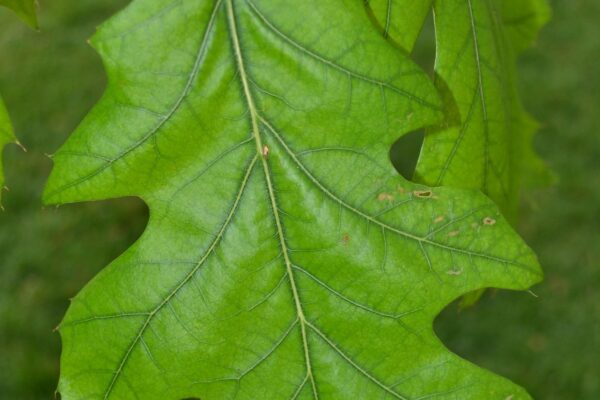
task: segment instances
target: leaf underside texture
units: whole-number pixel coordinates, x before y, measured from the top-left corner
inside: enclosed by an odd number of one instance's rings
[[[465,293],[485,287],[525,290],[542,277],[535,257],[488,198],[474,190],[424,187],[405,180],[393,170],[387,151],[398,135],[440,122],[444,106],[428,77],[374,28],[360,0],[257,0],[177,1],[134,0],[126,10],[101,27],[93,42],[105,62],[110,81],[105,95],[54,158],[55,164],[45,195],[46,203],[63,203],[129,196],[140,196],[150,207],[150,220],[143,236],[124,254],[101,272],[75,297],[60,328],[63,344],[59,389],[63,399],[335,399],[529,399],[523,389],[448,352],[432,330],[433,319],[447,304]]]

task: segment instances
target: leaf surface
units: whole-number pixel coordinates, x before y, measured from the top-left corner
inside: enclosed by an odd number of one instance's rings
[[[492,1],[455,0],[451,1],[438,1],[434,3],[437,54],[435,67],[436,81],[446,100],[448,116],[444,126],[431,131],[426,136],[416,172],[418,179],[433,185],[443,184],[466,187],[480,188],[507,211],[514,209],[516,184],[512,161],[511,134],[511,93],[508,80],[507,50],[502,28]]]
[[[375,22],[379,27],[385,37],[391,39],[397,43],[401,48],[410,53],[413,48],[427,16],[429,14],[433,0],[423,0],[419,1],[407,0],[365,0],[365,3]]]
[[[511,0],[442,0],[433,2],[436,34],[436,54],[435,73],[436,85],[445,98],[446,120],[438,128],[428,130],[415,174],[417,180],[430,185],[445,185],[481,189],[495,201],[509,218],[514,220],[517,213],[520,187],[525,183],[548,180],[544,165],[531,149],[531,142],[538,125],[523,109],[517,91],[515,80],[516,55],[531,45],[540,29],[550,16],[549,8],[544,0],[515,1]],[[395,32],[402,38],[395,41],[405,42],[405,49],[411,50],[431,2],[411,2],[411,6],[400,7],[403,11],[396,14],[384,12],[386,1],[380,0],[371,4],[375,18],[385,26],[384,32]]]
[[[549,20],[551,16],[551,9],[546,0],[498,0],[500,3],[500,8],[504,27],[508,36],[516,51],[519,53],[525,50],[533,44],[537,38],[539,31]]]
[[[12,10],[28,24],[33,28],[36,29],[38,28],[38,22],[35,9],[36,5],[36,0],[0,0],[0,5],[8,8]]]
[[[408,182],[396,173],[388,158],[388,150],[399,134],[439,122],[442,104],[429,78],[372,27],[360,1],[332,0],[235,0],[166,2],[135,0],[127,9],[102,27],[92,42],[104,59],[110,82],[104,97],[54,158],[56,163],[45,194],[46,203],[62,203],[139,195],[150,207],[150,220],[143,236],[124,254],[105,269],[75,297],[60,328],[63,344],[59,389],[63,399],[97,398],[106,399],[387,399],[522,399],[529,398],[523,389],[452,354],[435,336],[431,323],[443,307],[466,292],[485,287],[524,289],[539,281],[541,273],[534,255],[505,221],[493,203],[478,191],[426,187]]]

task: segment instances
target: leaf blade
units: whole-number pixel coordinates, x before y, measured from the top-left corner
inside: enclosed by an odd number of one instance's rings
[[[507,34],[517,53],[520,53],[532,45],[535,41],[539,32],[543,26],[547,24],[551,17],[551,8],[546,0],[530,0],[523,2],[519,2],[512,0],[502,0],[500,7],[502,14],[503,23],[507,30]]]
[[[437,85],[445,95],[448,117],[445,125],[429,131],[426,136],[416,173],[418,179],[428,184],[480,188],[495,201],[511,220],[516,220],[522,177],[536,168],[537,159],[531,149],[531,124],[525,123],[526,115],[518,97],[514,76],[515,58],[512,47],[508,40],[496,5],[494,1],[475,2],[463,0],[454,2],[434,2],[436,24],[437,52],[435,69]]]
[[[290,8],[290,1],[233,2],[228,0],[163,6],[138,0],[102,29],[95,41],[107,64],[110,84],[106,95],[55,157],[56,163],[46,194],[46,201],[68,202],[128,195],[142,196],[152,210],[148,228],[136,244],[100,274],[75,298],[60,329],[64,344],[60,390],[64,397],[145,398],[347,398],[349,394],[394,398],[461,392],[469,399],[489,395],[527,395],[515,385],[477,368],[446,351],[431,330],[431,321],[443,306],[469,289],[490,285],[515,289],[526,288],[541,278],[535,257],[482,194],[451,189],[431,189],[409,183],[397,175],[387,160],[387,148],[397,135],[440,118],[438,95],[425,75],[368,27],[362,5],[356,2],[293,2],[293,15],[281,12]],[[314,29],[328,26],[327,17],[342,4],[346,8],[334,31]],[[364,57],[365,52],[391,62],[373,66]],[[438,373],[450,374],[455,380],[437,381]],[[315,25],[297,25],[298,14]],[[406,342],[402,353],[395,352],[400,337]],[[378,347],[376,337],[383,329],[385,343]],[[473,373],[480,381],[464,386]],[[360,340],[351,339],[353,331],[365,336]],[[389,113],[403,118],[386,118],[384,103]],[[125,52],[132,57],[110,57]]]
[[[386,38],[390,38],[398,44],[403,49],[409,53],[412,51],[427,16],[431,9],[432,0],[421,1],[391,0],[365,0],[365,3],[372,15],[375,22]]]
[[[524,110],[518,95],[515,76],[516,56],[532,44],[541,28],[550,18],[550,8],[544,0],[521,2],[506,0],[475,2],[465,0],[448,2],[417,2],[420,10],[403,7],[400,14],[391,16],[384,6],[393,2],[375,1],[373,12],[376,25],[385,25],[384,34],[391,29],[399,33],[406,42],[405,49],[411,50],[429,7],[433,4],[436,23],[436,48],[435,79],[439,90],[444,95],[446,106],[446,121],[439,127],[428,131],[415,174],[416,179],[429,185],[447,185],[481,189],[495,201],[512,221],[516,220],[521,186],[531,187],[548,184],[551,178],[544,164],[533,150],[532,143],[537,124]]]

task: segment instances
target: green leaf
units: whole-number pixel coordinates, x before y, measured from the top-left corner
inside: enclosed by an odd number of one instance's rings
[[[432,84],[422,71],[371,27],[361,2],[350,0],[236,0],[165,2],[135,0],[126,10],[103,26],[92,42],[106,64],[110,85],[99,103],[54,158],[56,164],[44,196],[48,204],[131,196],[141,197],[150,207],[150,220],[143,236],[124,254],[105,269],[75,297],[60,328],[63,344],[59,389],[63,398],[144,399],[414,399],[434,396],[443,399],[529,399],[523,389],[448,352],[433,332],[432,321],[446,305],[466,292],[489,286],[523,290],[542,277],[535,256],[515,233],[491,201],[477,191],[416,186],[395,173],[387,153],[398,134],[439,122],[441,103]]]
[[[16,141],[11,123],[10,122],[9,116],[4,104],[2,97],[0,95],[0,200],[1,200],[3,188],[4,188],[4,177],[2,161],[2,153],[5,145]]]
[[[513,75],[516,64],[515,57],[534,43],[541,28],[547,23],[551,16],[551,9],[545,0],[529,0],[525,1],[507,0],[499,0],[505,31],[512,48],[513,60],[510,65]],[[512,137],[521,141],[517,147],[514,158],[520,162],[517,173],[520,175],[520,179],[525,187],[542,187],[550,185],[554,179],[550,171],[538,155],[533,150],[532,141],[540,125],[523,108],[515,85],[513,85],[512,104],[513,123],[514,131],[520,133]]]
[[[540,29],[549,19],[550,10],[545,0],[486,0],[475,2],[471,0],[440,1],[434,2],[437,43],[437,52],[435,69],[437,86],[444,95],[446,106],[446,121],[442,126],[430,131],[426,138],[415,176],[417,180],[430,185],[445,185],[481,189],[494,200],[511,220],[516,219],[520,188],[524,185],[531,186],[549,183],[550,177],[543,163],[533,151],[531,145],[538,124],[523,110],[516,88],[515,77],[516,55],[531,45]],[[406,50],[411,52],[432,1],[411,2],[371,0],[370,5],[376,24],[383,27],[384,37],[389,33]]]
[[[492,1],[453,0],[434,2],[434,12],[437,50],[435,67],[436,81],[446,100],[448,113],[446,125],[430,131],[426,136],[416,172],[417,179],[432,185],[449,185],[465,187],[480,188],[501,206],[505,212],[514,210],[517,198],[513,195],[517,188],[511,157],[513,153],[510,127],[512,106],[508,78],[507,49],[501,26],[497,20],[497,14]]]
[[[434,2],[437,49],[435,70],[437,86],[444,95],[447,112],[447,121],[441,127],[430,130],[426,136],[415,174],[418,180],[431,185],[447,185],[481,189],[495,201],[509,218],[514,220],[517,213],[522,178],[537,161],[531,149],[532,126],[518,99],[514,75],[515,63],[514,51],[506,36],[502,22],[498,20],[499,13],[492,0],[478,1],[468,0],[440,1]],[[510,9],[519,7],[513,4]]]
[[[551,10],[546,0],[499,0],[503,22],[508,36],[516,51],[519,53],[525,50],[532,45],[537,38],[539,31],[549,20],[551,16]]]
[[[433,0],[422,0],[418,1],[410,0],[365,0],[365,3],[375,23],[380,29],[385,37],[389,37],[403,49],[410,53],[413,48],[427,16],[429,14]]]
[[[12,10],[21,18],[34,29],[38,29],[38,23],[36,13],[36,0],[0,0],[0,6],[4,6]]]

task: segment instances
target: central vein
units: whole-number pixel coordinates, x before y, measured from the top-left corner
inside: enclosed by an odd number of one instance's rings
[[[269,195],[270,203],[275,221],[280,244],[295,304],[297,314],[300,326],[307,372],[307,377],[310,381],[315,399],[318,400],[318,396],[314,379],[310,357],[307,333],[307,324],[295,280],[294,276],[288,248],[284,235],[283,225],[280,216],[269,166],[260,134],[259,119],[257,111],[249,85],[249,80],[246,72],[238,34],[236,21],[233,7],[232,0],[226,0],[228,21],[239,74],[247,103],[252,127],[252,134],[255,140],[257,153],[261,159]]]

